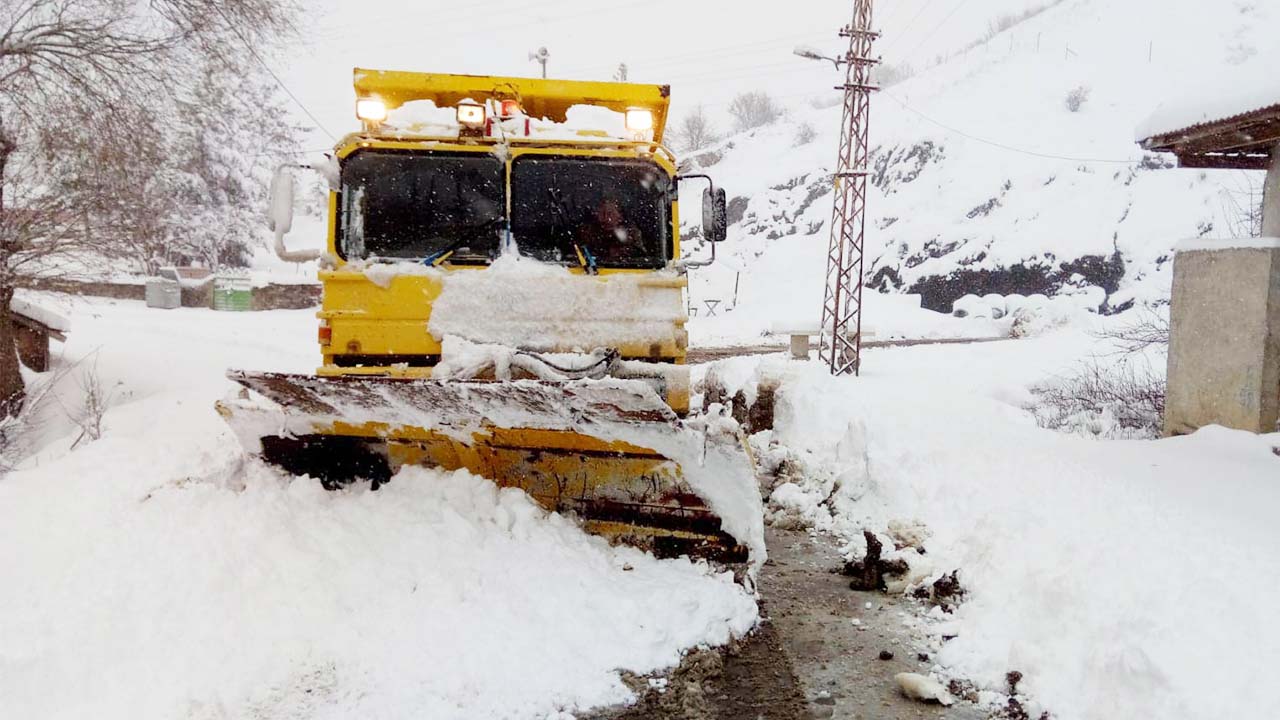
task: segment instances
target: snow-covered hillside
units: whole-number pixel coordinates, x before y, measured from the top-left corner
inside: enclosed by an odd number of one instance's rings
[[[877,289],[921,293],[925,307],[949,312],[952,301],[968,293],[1070,294],[1096,285],[1107,291],[1104,311],[1167,299],[1171,275],[1171,249],[1177,240],[1201,236],[1231,236],[1241,231],[1236,204],[1248,204],[1244,191],[1262,181],[1241,171],[1173,170],[1173,158],[1144,153],[1134,143],[1134,129],[1159,106],[1202,88],[1253,82],[1275,66],[1280,49],[1265,36],[1280,20],[1276,3],[1212,0],[1179,0],[1154,6],[1146,0],[1067,0],[979,45],[873,97],[871,126],[873,152],[866,271]],[[830,182],[841,108],[818,108],[794,107],[783,122],[729,138],[694,157],[728,189],[734,224],[720,253],[727,261],[695,274],[691,291],[695,307],[712,298],[732,305],[736,281],[738,325],[744,334],[756,334],[774,321],[818,316],[831,206]],[[796,146],[797,130],[807,124],[818,131],[814,141]],[[1084,99],[1076,112],[1068,108],[1067,97],[1081,87]],[[829,66],[814,65],[813,71],[832,73]]]

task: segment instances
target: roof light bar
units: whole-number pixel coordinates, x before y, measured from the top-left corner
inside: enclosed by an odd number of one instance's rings
[[[641,108],[628,108],[625,114],[625,123],[628,130],[640,132],[652,130],[654,126],[654,118],[652,110]]]
[[[486,107],[473,101],[463,101],[457,105],[457,120],[460,125],[471,128],[482,127],[486,121]]]
[[[364,121],[377,123],[385,120],[387,116],[387,109],[385,103],[381,100],[370,98],[358,99],[356,105],[356,114],[359,119]]]

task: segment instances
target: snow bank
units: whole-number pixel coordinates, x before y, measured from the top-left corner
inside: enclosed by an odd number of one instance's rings
[[[850,536],[918,518],[933,533],[924,543],[935,574],[957,569],[969,596],[952,617],[940,613],[929,634],[941,666],[990,690],[1001,690],[1010,669],[1024,673],[1021,688],[1063,720],[1157,717],[1169,720],[1268,716],[1275,703],[1266,676],[1280,661],[1280,625],[1271,603],[1280,563],[1276,553],[1273,510],[1279,502],[1280,435],[1258,436],[1213,427],[1188,437],[1155,441],[1095,441],[1040,430],[1023,409],[1030,382],[1062,371],[1092,348],[1087,334],[1062,331],[1033,339],[968,347],[914,348],[867,355],[862,379],[831,379],[817,365],[767,360],[757,365],[759,375],[779,379],[774,430],[754,438],[766,466],[786,468],[769,511]]]
[[[650,672],[676,664],[684,647],[722,643],[749,630],[755,619],[754,600],[728,576],[687,561],[665,561],[585,535],[567,519],[545,513],[523,494],[466,474],[407,469],[374,494],[365,487],[328,494],[314,480],[285,478],[258,463],[243,464],[234,445],[213,419],[168,432],[109,437],[54,463],[0,481],[0,573],[7,587],[0,599],[0,695],[12,717],[193,718],[258,717],[541,717],[632,698],[617,672]],[[116,418],[118,428],[142,418]]]
[[[99,718],[223,720],[227,718],[472,717],[542,718],[630,698],[619,671],[650,672],[675,664],[683,649],[740,635],[756,621],[755,600],[729,577],[688,561],[665,561],[585,535],[567,519],[545,513],[523,495],[465,474],[410,469],[376,492],[360,487],[328,494],[307,478],[291,478],[246,459],[211,405],[232,386],[222,375],[228,366],[307,373],[316,363],[313,311],[283,311],[235,315],[190,309],[156,312],[137,302],[76,299],[70,312],[77,331],[54,350],[54,369],[88,357],[112,396],[103,438],[66,452],[79,430],[66,417],[81,401],[77,368],[62,378],[40,430],[70,434],[46,444],[23,468],[0,479],[0,716],[19,718]]]
[[[435,302],[428,330],[439,339],[451,334],[475,342],[499,344],[541,351],[584,351],[627,344],[676,343],[677,323],[685,318],[676,275],[652,274],[593,276],[575,275],[566,268],[507,253],[483,270],[454,271],[445,275],[443,291]]]

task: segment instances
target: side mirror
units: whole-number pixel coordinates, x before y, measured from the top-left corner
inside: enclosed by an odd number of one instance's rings
[[[703,217],[703,229],[704,235],[709,241],[717,243],[725,240],[727,236],[727,208],[726,193],[724,189],[712,186],[704,190],[702,207]]]
[[[271,182],[267,217],[268,227],[275,235],[274,249],[278,257],[287,262],[308,262],[320,258],[323,251],[316,249],[297,250],[289,251],[284,244],[284,237],[292,228],[294,198],[294,186],[293,169],[316,169],[309,165],[297,165],[285,164],[277,168]]]
[[[290,232],[292,225],[294,201],[294,179],[290,171],[293,166],[287,165],[278,166],[271,182],[267,221],[268,229],[282,235]]]
[[[677,175],[677,187],[680,180],[699,178],[707,181],[708,187],[703,194],[702,217],[703,237],[711,243],[709,258],[698,260],[683,260],[678,263],[679,267],[686,268],[702,267],[712,264],[716,257],[716,244],[725,240],[727,235],[727,209],[726,194],[724,190],[715,186],[710,176],[702,174]]]

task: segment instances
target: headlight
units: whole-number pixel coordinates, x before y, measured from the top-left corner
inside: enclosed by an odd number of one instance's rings
[[[626,111],[625,118],[625,122],[627,129],[634,131],[645,131],[653,129],[654,123],[653,114],[651,110],[639,108],[631,108]]]
[[[385,120],[387,116],[387,109],[385,104],[381,100],[373,99],[358,99],[356,105],[356,112],[358,119],[371,122],[381,122]]]
[[[457,106],[457,120],[460,125],[471,127],[479,127],[485,125],[486,115],[486,110],[484,106],[474,102],[467,102],[465,101]]]

